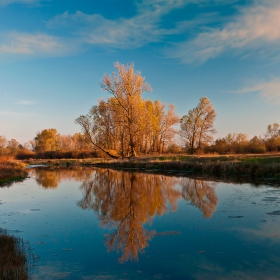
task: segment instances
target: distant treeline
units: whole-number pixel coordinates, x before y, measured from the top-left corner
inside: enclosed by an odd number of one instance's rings
[[[14,139],[8,141],[5,136],[0,136],[0,156],[9,156],[13,157],[17,159],[51,159],[74,158],[85,158],[102,157],[102,154],[95,149],[87,140],[83,134],[79,133],[72,135],[60,135],[57,130],[52,128],[53,129],[45,129],[38,133],[34,139],[27,142],[22,145]]]
[[[213,144],[204,147],[203,151],[206,153],[232,154],[260,153],[273,152],[280,152],[280,126],[277,122],[272,125],[268,125],[266,133],[262,136],[255,136],[249,140],[247,135],[242,133],[229,133],[226,137],[217,139]]]
[[[8,141],[5,136],[0,136],[0,156],[11,156],[17,159],[42,159],[83,158],[104,157],[108,157],[107,155],[91,144],[85,135],[81,133],[77,133],[73,135],[61,135],[57,133],[56,129],[46,129],[37,133],[36,137],[32,140],[22,145],[14,139]],[[251,139],[248,139],[247,135],[243,133],[229,133],[226,137],[217,139],[211,143],[204,143],[199,146],[195,145],[193,154],[211,154],[215,153],[220,154],[238,154],[276,152],[280,152],[280,126],[277,122],[272,125],[268,125],[266,133],[262,136],[255,136]],[[190,145],[182,138],[169,142],[168,145],[160,152],[173,154],[186,153],[192,153],[192,149]],[[158,154],[158,152],[156,151],[152,153],[141,153],[142,155],[151,154]],[[175,132],[179,135],[180,131]]]

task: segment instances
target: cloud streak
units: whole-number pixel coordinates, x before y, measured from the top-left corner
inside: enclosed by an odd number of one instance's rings
[[[28,100],[21,100],[23,99],[19,100],[14,104],[21,105],[33,105],[37,103],[36,101]]]
[[[16,118],[30,116],[28,115],[32,115],[32,113],[30,114],[17,112],[11,111],[1,111],[0,114],[2,116],[7,116]]]
[[[136,15],[130,18],[120,18],[113,20],[108,19],[98,14],[86,14],[80,11],[73,14],[66,12],[55,17],[46,24],[51,29],[59,29],[63,28],[71,31],[74,36],[79,37],[84,43],[94,45],[100,45],[123,49],[134,48],[138,48],[149,43],[160,42],[164,41],[169,36],[183,33],[191,28],[196,24],[205,21],[201,19],[193,21],[174,22],[174,28],[166,28],[162,27],[162,18],[173,10],[179,9],[190,4],[218,4],[229,3],[224,0],[145,0],[137,3],[137,11]],[[206,22],[210,19],[206,18]],[[229,1],[234,2],[235,0]]]
[[[32,34],[15,32],[11,32],[7,34],[3,34],[0,36],[2,44],[0,46],[0,56],[8,55],[13,56],[23,55],[24,56],[41,56],[39,55],[48,56],[57,56],[66,55],[77,49],[76,43],[72,41],[68,42],[64,39],[49,35],[40,33]]]
[[[157,42],[161,40],[163,36],[177,32],[179,30],[171,29],[164,29],[160,27],[160,23],[161,17],[169,12],[170,10],[182,7],[186,3],[181,0],[173,0],[167,1],[159,0],[155,1],[145,0],[142,4],[138,4],[138,11],[137,15],[131,18],[121,18],[114,20],[107,19],[98,14],[86,14],[79,11],[73,14],[66,12],[60,15],[58,15],[48,22],[47,26],[50,28],[64,28],[68,30],[71,30],[74,35],[81,38],[84,43],[96,45],[107,45],[118,48],[133,48],[141,46],[151,42]]]
[[[7,6],[14,3],[27,4],[36,4],[40,2],[39,0],[0,0],[0,6]]]
[[[280,103],[280,78],[274,78],[273,80],[266,82],[260,82],[248,87],[245,87],[241,89],[234,91],[231,92],[233,93],[239,94],[252,93],[257,93],[261,96],[265,98],[267,101],[276,103]]]
[[[65,35],[64,37],[54,36],[43,33],[31,33],[11,32],[0,35],[0,55],[21,55],[26,57],[41,56],[58,56],[76,53],[93,45],[122,49],[139,48],[150,43],[172,42],[172,36],[188,34],[198,26],[202,26],[212,21],[215,13],[204,14],[192,20],[177,22],[172,22],[172,27],[168,28],[164,26],[164,16],[174,10],[183,8],[190,4],[203,5],[216,5],[231,4],[237,0],[145,0],[136,2],[136,15],[129,18],[122,17],[112,20],[98,14],[87,14],[80,11],[73,13],[65,12],[56,16],[46,23],[50,33],[56,30]],[[169,52],[169,56],[178,58],[187,63],[197,62],[202,63],[231,49],[240,49],[261,46],[264,41],[274,43],[280,41],[280,4],[275,1],[268,0],[270,4],[267,8],[259,4],[249,8],[243,9],[237,17],[220,29],[213,28],[201,33],[191,41],[181,42]],[[0,0],[0,5],[12,3],[38,3],[40,0]]]
[[[162,16],[173,9],[182,7],[186,3],[182,0],[157,0],[153,1],[149,0],[145,0],[142,4],[137,6],[137,15],[131,18],[120,18],[116,20],[111,20],[97,14],[86,14],[78,11],[73,14],[66,12],[55,17],[46,24],[51,34],[54,29],[65,32],[65,37],[54,36],[43,33],[28,33],[11,31],[4,34],[0,34],[0,56],[17,57],[60,56],[79,52],[91,45],[100,45],[123,49],[140,47],[151,42],[157,42],[165,35],[175,33],[173,29],[168,30],[160,28],[160,21]],[[14,2],[29,3],[35,3],[35,0],[2,0],[2,5]]]
[[[178,58],[185,63],[203,63],[212,58],[215,58],[224,53],[232,52],[236,55],[245,54],[253,50],[257,51],[259,55],[265,55],[279,52],[280,42],[280,5],[279,1],[269,1],[257,2],[251,6],[240,9],[239,14],[231,19],[232,20],[220,28],[208,28],[208,30],[200,33],[192,40],[179,43],[168,55]],[[264,46],[268,51],[263,52]]]

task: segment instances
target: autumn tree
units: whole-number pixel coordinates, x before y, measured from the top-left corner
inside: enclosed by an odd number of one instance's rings
[[[267,130],[265,134],[265,143],[268,151],[273,152],[271,151],[276,151],[280,150],[280,125],[277,123],[275,123],[271,125],[268,125]]]
[[[200,100],[198,105],[193,109],[188,112],[188,115],[183,116],[180,121],[180,134],[182,138],[186,143],[186,144],[190,149],[192,154],[195,149],[200,149],[203,144],[207,144],[213,140],[213,134],[216,133],[216,129],[214,127],[214,122],[216,117],[216,113],[214,108],[210,101],[207,97],[202,97]]]
[[[153,102],[150,100],[145,100],[145,106],[143,111],[140,117],[141,127],[142,125],[141,132],[142,130],[141,136],[139,139],[140,146],[140,150],[144,153],[153,152],[162,153],[168,144],[171,144],[172,141],[176,132],[173,126],[179,122],[179,117],[176,115],[174,105],[169,105],[166,113],[166,104],[161,102],[157,100]]]
[[[228,147],[228,151],[231,153],[242,153],[246,152],[248,148],[249,142],[247,134],[243,133],[230,133],[224,138],[226,142]]]
[[[45,129],[40,132],[38,132],[34,140],[35,142],[35,147],[34,147],[36,152],[42,152],[51,151],[55,151],[60,149],[59,140],[60,135],[58,134],[56,129],[52,128],[50,129]]]
[[[266,149],[265,142],[261,137],[255,136],[251,139],[250,138],[249,144],[249,148],[251,153],[262,153],[266,152]]]
[[[128,138],[128,143],[129,151],[131,156],[136,156],[136,141],[137,137],[141,130],[139,123],[139,117],[141,114],[143,103],[142,93],[146,91],[151,91],[152,89],[150,85],[145,82],[145,78],[141,76],[141,72],[134,72],[134,65],[128,65],[124,66],[119,63],[115,63],[115,67],[117,71],[117,74],[113,72],[112,76],[105,74],[101,83],[101,88],[109,93],[113,95],[115,108],[114,109],[118,111],[119,119],[123,124],[124,129],[126,134]]]
[[[71,137],[72,139],[72,143],[74,151],[75,150],[90,150],[91,148],[91,143],[86,135],[81,133],[76,133]]]
[[[174,136],[174,132],[173,125],[179,123],[179,118],[175,113],[175,109],[173,105],[169,105],[167,111],[165,108],[166,105],[157,100],[153,102],[150,100],[145,100],[142,96],[143,92],[152,90],[149,84],[145,83],[145,78],[141,76],[140,72],[134,71],[132,64],[126,66],[116,63],[115,65],[117,72],[110,75],[104,75],[101,85],[102,89],[111,95],[107,100],[100,100],[98,105],[93,106],[87,115],[83,115],[76,119],[76,123],[80,124],[84,132],[90,140],[93,146],[97,147],[111,157],[115,158],[124,157],[135,157],[138,153],[157,152],[162,152],[166,146]]]
[[[0,156],[1,156],[5,153],[5,149],[7,144],[7,139],[4,135],[0,135]]]
[[[20,143],[15,139],[10,139],[7,143],[7,147],[6,147],[8,154],[13,156],[16,155],[17,152],[20,147]]]
[[[104,129],[106,129],[107,128],[101,125],[100,125],[103,120],[100,114],[100,110],[99,106],[93,106],[90,111],[87,115],[81,115],[81,116],[77,118],[75,122],[81,126],[84,133],[93,146],[99,149],[106,154],[112,158],[118,158],[119,156],[116,151],[108,148],[107,149],[108,145],[102,141]]]

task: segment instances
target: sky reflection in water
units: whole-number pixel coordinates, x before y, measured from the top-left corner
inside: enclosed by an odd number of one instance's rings
[[[131,172],[125,172],[106,169],[79,168],[73,169],[50,169],[38,168],[31,171],[31,179],[8,188],[0,189],[0,227],[18,231],[19,236],[30,242],[40,260],[33,273],[33,279],[257,279],[277,279],[280,274],[280,227],[278,211],[280,207],[280,188],[268,186],[255,187],[248,184],[240,185],[213,182],[180,177]]]

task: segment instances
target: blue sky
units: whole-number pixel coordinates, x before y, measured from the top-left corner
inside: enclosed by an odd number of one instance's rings
[[[23,143],[34,138],[37,132],[47,128],[56,128],[60,134],[72,134],[81,130],[74,122],[79,115],[84,114],[101,98],[106,98],[107,94],[101,90],[99,85],[104,73],[111,74],[114,70],[113,62],[119,62],[123,64],[134,63],[135,69],[140,71],[154,90],[144,96],[150,99],[174,104],[180,118],[196,105],[202,96],[207,96],[214,105],[217,112],[215,126],[218,132],[216,137],[222,137],[230,132],[247,133],[250,138],[264,133],[268,124],[280,121],[280,0],[274,0],[138,0],[67,1],[63,0],[0,0],[0,135],[4,135],[9,139],[14,138]]]

